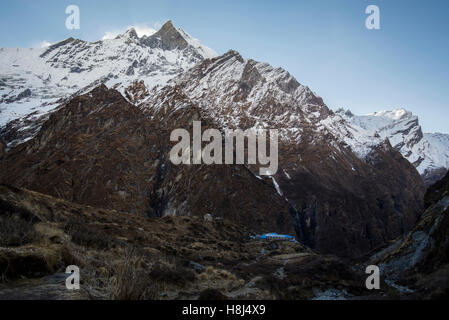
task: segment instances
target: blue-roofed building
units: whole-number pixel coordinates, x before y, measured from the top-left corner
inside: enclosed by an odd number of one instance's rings
[[[275,233],[269,233],[265,234],[256,236],[256,239],[265,240],[272,240],[289,241],[296,241],[295,238],[295,237],[287,235],[283,235]]]

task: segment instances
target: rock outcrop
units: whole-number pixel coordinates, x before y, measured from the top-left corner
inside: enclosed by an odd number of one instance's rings
[[[447,235],[449,234],[449,173],[445,178],[427,190],[425,200],[427,208],[420,218],[416,226],[403,238],[397,240],[392,244],[372,257],[370,263],[378,264],[384,277],[398,285],[403,286],[413,296],[428,298],[449,298],[449,283],[448,279],[449,269],[449,243]]]
[[[143,39],[142,42],[152,48],[160,48],[164,50],[169,50],[169,51],[177,49],[181,50],[186,48],[189,44],[176,28],[172,25],[171,19],[163,25],[159,31],[152,35]]]
[[[0,140],[0,159],[2,159],[6,152],[6,143],[4,143],[4,142],[1,138]]]

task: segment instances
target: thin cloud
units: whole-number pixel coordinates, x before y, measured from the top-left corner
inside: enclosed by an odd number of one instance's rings
[[[48,47],[52,45],[53,44],[49,42],[45,40],[41,42],[40,47],[40,48],[44,48]]]
[[[46,48],[54,44],[46,40],[37,40],[30,43],[29,47],[32,48]]]

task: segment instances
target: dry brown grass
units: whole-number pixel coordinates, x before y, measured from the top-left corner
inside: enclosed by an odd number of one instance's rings
[[[150,270],[148,270],[151,266],[147,264],[145,257],[139,254],[135,248],[126,248],[123,256],[116,265],[114,274],[112,278],[112,285],[109,298],[115,300],[153,300],[160,299],[161,293],[165,286],[162,279],[153,279],[150,275]]]
[[[63,230],[71,237],[71,241],[76,244],[81,246],[94,248],[103,250],[107,250],[117,246],[119,241],[113,237],[105,233],[90,229],[82,220],[71,219],[71,220],[67,222]]]
[[[239,279],[236,275],[226,270],[222,269],[216,269],[211,266],[207,266],[205,271],[198,275],[199,282],[198,285],[199,288],[204,288],[218,290],[222,292],[231,292],[231,291],[244,286],[245,282],[243,279]]]
[[[211,266],[207,266],[209,267],[206,267],[205,271],[199,275],[199,278],[204,281],[213,280],[229,280],[233,281],[237,280],[237,277],[229,271],[221,269],[216,269]]]
[[[35,230],[32,221],[19,218],[18,216],[12,215],[0,215],[0,247],[18,247],[27,244],[31,243],[37,239],[38,235]]]

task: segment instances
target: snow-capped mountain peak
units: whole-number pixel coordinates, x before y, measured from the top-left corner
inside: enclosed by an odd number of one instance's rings
[[[353,124],[389,140],[392,146],[396,149],[417,168],[418,172],[422,175],[428,186],[443,176],[449,167],[449,135],[439,133],[433,134],[427,133],[423,133],[418,117],[411,112],[403,108],[399,108],[393,110],[376,112],[368,115],[360,116],[352,114],[349,110],[339,109],[335,112]]]
[[[61,103],[61,99],[85,92],[101,83],[118,90],[126,97],[126,89],[136,81],[143,81],[146,88],[150,89],[157,85],[162,85],[172,78],[184,72],[203,60],[218,56],[215,52],[202,44],[183,30],[175,27],[172,22],[168,20],[156,34],[139,37],[135,29],[131,28],[116,38],[91,42],[70,38],[42,49],[22,49],[0,48],[0,129],[10,123],[9,128],[14,127],[16,133],[27,131],[31,123],[35,123],[36,118],[47,114]],[[17,144],[25,139],[21,134],[9,135],[8,144],[15,140]]]
[[[134,27],[130,27],[126,32],[122,34],[117,36],[116,39],[119,38],[136,39],[140,38],[139,37]]]

